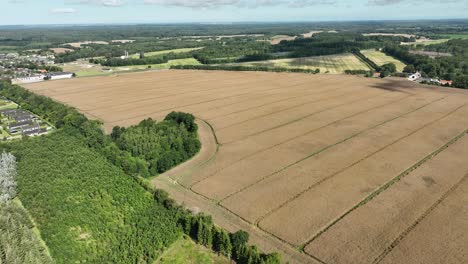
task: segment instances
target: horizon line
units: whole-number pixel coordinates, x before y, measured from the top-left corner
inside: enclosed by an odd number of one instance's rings
[[[0,24],[0,27],[25,27],[58,26],[92,26],[115,25],[126,25],[130,26],[145,25],[181,25],[200,24],[211,25],[234,24],[286,24],[309,23],[329,23],[352,22],[399,22],[436,21],[467,21],[468,23],[468,18],[428,18],[420,19],[422,18],[413,19],[409,18],[407,19],[360,19],[338,20],[315,20],[293,21],[283,20],[285,21],[213,21],[211,22],[207,21],[165,22],[132,22],[120,23],[116,22],[82,23],[64,23],[26,24]]]

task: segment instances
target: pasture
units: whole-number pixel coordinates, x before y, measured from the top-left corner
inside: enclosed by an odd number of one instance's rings
[[[396,66],[398,72],[402,72],[403,70],[406,65],[402,62],[390,56],[389,56],[382,52],[374,50],[364,50],[360,52],[376,64],[380,66],[381,66],[388,63],[394,63]]]
[[[209,212],[217,224],[231,231],[243,228],[251,233],[252,241],[265,251],[279,251],[292,263],[455,263],[467,258],[466,213],[468,179],[468,91],[421,85],[400,79],[375,79],[341,75],[317,75],[286,73],[197,71],[168,71],[144,72],[28,84],[25,88],[75,107],[91,118],[103,121],[108,132],[115,125],[129,126],[149,117],[160,121],[170,111],[189,112],[208,123],[216,135],[218,146],[210,148],[212,153],[204,153],[206,159],[182,170],[155,178],[152,182],[170,192],[173,197],[188,207]],[[200,129],[200,137],[204,145],[213,132],[209,129]],[[163,176],[171,177],[164,185]]]
[[[239,63],[235,65],[256,66],[281,67],[284,68],[313,69],[320,69],[320,73],[328,73],[335,74],[344,73],[345,70],[371,70],[368,66],[351,53],[344,54],[320,56],[297,58],[292,58],[262,61]]]
[[[158,56],[167,54],[172,53],[185,53],[201,49],[203,49],[198,47],[199,48],[186,48],[167,50],[157,51],[144,53],[145,56],[147,57]],[[131,58],[139,58],[139,54],[134,54],[129,57]]]

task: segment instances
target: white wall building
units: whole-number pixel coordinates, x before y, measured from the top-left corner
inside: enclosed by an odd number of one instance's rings
[[[12,79],[12,84],[17,84],[32,83],[37,82],[44,81],[44,79],[45,75],[36,75],[32,76],[24,77]]]
[[[50,80],[51,80],[68,79],[73,77],[73,73],[67,72],[63,72],[59,73],[52,73],[47,76]]]

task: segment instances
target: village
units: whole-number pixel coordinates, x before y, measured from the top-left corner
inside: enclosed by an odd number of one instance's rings
[[[21,56],[17,53],[8,53],[4,54],[0,54],[0,80],[10,80],[14,84],[18,84],[38,82],[48,80],[66,79],[74,77],[74,74],[70,72],[63,72],[60,67],[54,66],[55,62],[54,63],[55,56],[52,54],[46,54],[44,55],[33,53]]]

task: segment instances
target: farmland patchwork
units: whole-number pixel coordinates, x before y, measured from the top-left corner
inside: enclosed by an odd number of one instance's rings
[[[230,230],[243,226],[250,227],[254,241],[264,250],[281,251],[291,263],[455,263],[466,260],[466,224],[468,176],[468,93],[462,90],[425,86],[397,79],[375,79],[338,75],[312,75],[288,73],[177,71],[168,70],[48,82],[26,85],[29,89],[75,107],[91,118],[102,120],[108,132],[115,126],[129,126],[149,117],[160,120],[172,110],[192,113],[212,128],[219,144],[217,149],[212,146],[213,155],[207,155],[206,160],[183,172],[167,174],[175,188],[167,187],[175,199],[213,214],[216,223]],[[200,131],[212,132],[208,126]]]

